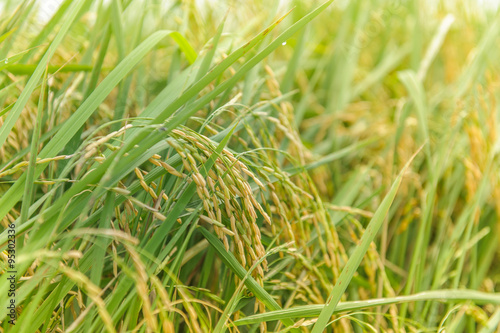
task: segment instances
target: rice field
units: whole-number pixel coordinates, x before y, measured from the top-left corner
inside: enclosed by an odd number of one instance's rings
[[[0,332],[218,332],[500,332],[500,111],[497,101],[500,97],[500,10],[480,1],[351,0],[319,1],[53,0],[0,0]]]

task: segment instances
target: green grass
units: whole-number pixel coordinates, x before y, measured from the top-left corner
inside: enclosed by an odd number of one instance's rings
[[[2,0],[0,18],[0,199],[1,233],[0,328],[2,332],[306,332],[497,332],[500,322],[499,218],[500,214],[499,113],[498,12],[468,0],[423,5],[415,1],[358,1],[222,2],[135,0],[65,0],[51,11],[47,21],[41,21],[39,12],[47,11],[48,2]],[[16,325],[9,324],[9,273],[16,269]],[[15,267],[9,269],[8,230],[16,227]]]

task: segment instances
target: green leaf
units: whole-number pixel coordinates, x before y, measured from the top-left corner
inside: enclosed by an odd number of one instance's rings
[[[405,296],[400,296],[389,298],[373,299],[358,301],[342,302],[338,304],[334,311],[335,314],[339,313],[364,309],[385,305],[422,301],[440,301],[444,302],[463,301],[471,301],[477,304],[489,304],[500,305],[500,293],[489,293],[472,290],[465,290],[457,289],[455,290],[438,290],[422,292],[417,294]],[[260,314],[250,316],[234,321],[235,326],[248,325],[268,321],[282,320],[289,318],[302,318],[315,317],[319,315],[325,306],[321,303],[316,305],[311,305],[299,306],[287,309],[272,311]]]
[[[60,73],[77,72],[89,72],[93,70],[93,66],[86,65],[70,64],[65,65],[57,66],[48,66],[48,71],[51,75],[56,72]],[[39,65],[19,64],[13,64],[9,65],[0,66],[0,70],[4,69],[15,75],[32,75],[35,71]]]
[[[325,330],[331,317],[335,311],[338,303],[351,280],[354,274],[357,270],[370,244],[374,239],[383,222],[392,203],[396,195],[397,191],[405,173],[413,159],[420,150],[420,148],[406,164],[396,179],[368,225],[359,243],[343,269],[327,301],[320,314],[316,323],[313,328],[312,333],[320,333]]]
[[[236,259],[232,253],[226,251],[223,244],[213,235],[209,231],[202,227],[200,227],[200,231],[217,253],[219,257],[240,279],[244,279],[247,275],[247,272]],[[263,289],[254,278],[250,276],[245,279],[245,285],[269,310],[281,310],[281,308],[277,302]],[[292,326],[294,322],[287,318],[280,320],[287,326]]]

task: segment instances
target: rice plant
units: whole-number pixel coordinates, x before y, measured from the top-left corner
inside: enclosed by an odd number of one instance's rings
[[[496,101],[500,96],[499,54],[500,12],[492,5],[477,1],[306,1],[61,0],[0,0],[0,205],[1,228],[0,332],[426,332],[500,332],[500,271],[496,263],[499,258],[500,204],[500,113]]]

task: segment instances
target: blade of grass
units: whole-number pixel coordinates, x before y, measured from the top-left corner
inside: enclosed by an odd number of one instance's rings
[[[53,66],[55,65],[48,66],[48,71],[51,75],[56,72],[62,73],[75,72],[91,72],[94,66],[85,65],[71,64],[61,66]],[[10,65],[6,65],[4,69],[15,75],[33,75],[38,67],[38,65],[22,64],[14,64]]]
[[[29,208],[32,203],[34,190],[35,172],[36,162],[38,154],[38,149],[42,118],[45,106],[45,94],[47,78],[47,69],[42,80],[41,92],[39,99],[36,121],[34,130],[33,131],[31,143],[30,158],[26,177],[27,179],[24,190],[24,199],[22,203],[20,219],[20,225],[27,221]]]
[[[404,174],[410,165],[416,155],[420,151],[421,147],[406,164],[398,176],[393,183],[388,193],[373,216],[361,239],[359,244],[355,249],[341,273],[334,287],[313,328],[312,333],[319,333],[325,330],[343,294],[360,264],[370,244],[375,238],[378,231],[382,225],[403,178]]]
[[[440,290],[428,291],[406,296],[400,296],[389,298],[373,299],[361,301],[351,301],[339,303],[334,312],[335,314],[345,312],[392,304],[425,301],[441,301],[445,302],[460,301],[471,301],[477,304],[492,304],[496,305],[500,304],[500,293],[489,293],[471,290],[454,289],[456,290]],[[268,312],[250,316],[235,321],[234,325],[238,326],[259,323],[265,321],[269,321],[282,320],[288,318],[300,318],[315,317],[319,315],[324,307],[323,303],[316,305],[311,305],[299,306],[292,308]]]
[[[223,244],[213,235],[209,231],[202,227],[199,227],[200,231],[217,253],[220,259],[242,280],[247,276],[247,272],[236,259],[232,253],[226,251]],[[265,289],[261,287],[253,277],[249,276],[244,281],[245,284],[250,291],[270,310],[281,310],[281,308],[277,302],[269,295]],[[282,321],[285,326],[291,326],[295,323],[289,319],[283,319]]]

